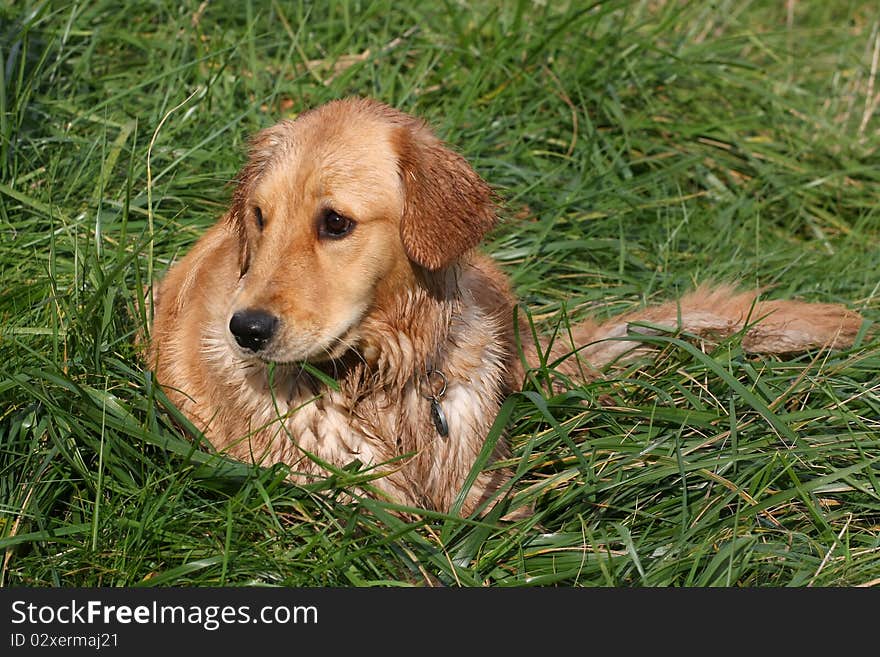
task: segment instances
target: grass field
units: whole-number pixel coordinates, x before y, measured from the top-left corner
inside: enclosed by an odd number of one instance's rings
[[[733,280],[770,287],[769,295],[844,303],[875,322],[880,318],[880,20],[874,0],[758,2],[391,2],[114,2],[5,2],[0,16],[0,586],[315,585],[850,586],[880,584],[880,342],[868,335],[846,353],[813,352],[791,360],[746,357],[736,337],[712,349],[669,335],[656,338],[659,354],[597,382],[554,395],[532,383],[506,403],[499,421],[511,439],[518,494],[537,511],[515,525],[415,512],[404,519],[376,501],[342,502],[345,474],[305,489],[285,484],[283,468],[263,470],[220,460],[184,434],[137,356],[134,340],[144,320],[135,303],[138,289],[160,275],[224,211],[249,133],[327,100],[353,94],[373,96],[426,118],[501,193],[503,222],[484,246],[507,270],[537,324],[546,328],[591,313],[603,316],[673,297],[703,280]]]

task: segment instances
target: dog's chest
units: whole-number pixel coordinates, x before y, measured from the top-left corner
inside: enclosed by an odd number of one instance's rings
[[[318,396],[303,386],[286,403],[263,409],[262,414],[270,425],[272,420],[283,423],[283,431],[275,430],[274,442],[292,442],[301,451],[310,453],[339,467],[356,460],[367,466],[377,466],[399,457],[421,455],[423,460],[453,463],[462,459],[458,452],[473,453],[481,444],[497,413],[500,394],[494,378],[485,377],[476,372],[477,387],[472,380],[452,380],[442,395],[432,397],[416,382],[396,391],[377,390],[355,399],[343,392],[326,390]],[[278,451],[289,452],[289,447]]]

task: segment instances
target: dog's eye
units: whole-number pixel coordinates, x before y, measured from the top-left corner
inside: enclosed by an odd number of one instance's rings
[[[339,239],[351,233],[355,226],[354,221],[332,210],[326,210],[321,217],[318,228],[319,236],[324,238]]]
[[[259,207],[254,207],[253,211],[256,225],[258,230],[262,231],[264,227],[264,220],[262,212]]]

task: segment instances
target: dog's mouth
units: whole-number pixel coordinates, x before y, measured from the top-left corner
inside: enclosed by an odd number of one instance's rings
[[[326,346],[315,352],[302,355],[292,355],[269,353],[257,353],[252,355],[265,365],[282,366],[300,366],[304,364],[321,365],[340,360],[348,353],[356,350],[356,346],[346,342],[338,342],[332,347]]]

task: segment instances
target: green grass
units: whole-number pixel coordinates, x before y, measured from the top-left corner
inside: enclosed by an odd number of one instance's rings
[[[877,14],[875,1],[532,3],[390,2],[135,2],[88,2],[20,2],[0,7],[0,557],[0,585],[376,585],[845,586],[880,583],[880,343],[869,337],[846,353],[811,353],[790,361],[747,357],[735,338],[709,351],[670,335],[656,338],[659,355],[602,381],[554,395],[533,384],[507,402],[502,420],[512,443],[518,494],[536,507],[534,517],[511,525],[415,512],[403,518],[378,501],[342,502],[347,473],[308,488],[289,486],[281,468],[265,470],[219,460],[187,436],[137,356],[138,292],[223,212],[249,133],[327,100],[351,94],[370,95],[427,118],[502,194],[504,222],[484,246],[507,270],[537,324],[545,328],[592,313],[606,315],[677,295],[699,281],[729,279],[773,287],[772,295],[845,303],[876,322],[880,317],[880,135]]]

